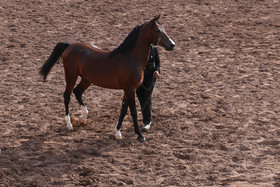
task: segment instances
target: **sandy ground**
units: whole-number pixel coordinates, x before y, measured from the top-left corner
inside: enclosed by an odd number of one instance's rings
[[[105,2],[90,0],[1,0],[0,7],[0,167],[0,186],[184,186],[280,186],[280,56],[280,0],[167,0],[141,1],[109,0]],[[153,125],[151,130],[144,133],[148,143],[142,144],[136,141],[131,116],[126,117],[122,129],[124,140],[115,141],[113,130],[119,116],[123,92],[119,90],[112,90],[91,86],[83,96],[89,110],[89,119],[85,124],[78,122],[79,106],[73,95],[70,106],[75,131],[68,131],[65,126],[63,96],[65,85],[62,63],[56,64],[46,82],[37,73],[57,42],[90,42],[102,48],[111,50],[118,46],[135,26],[150,20],[161,12],[161,23],[169,35],[176,43],[175,51],[169,52],[159,48],[162,65],[160,78],[157,82],[153,97]],[[139,125],[142,118],[137,102]]]

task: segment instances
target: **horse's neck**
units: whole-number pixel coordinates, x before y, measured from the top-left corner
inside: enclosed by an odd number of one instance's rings
[[[149,55],[150,51],[150,48],[151,44],[140,36],[139,35],[137,43],[132,53],[134,57],[136,57],[139,61],[139,62],[141,65],[143,69],[144,69],[148,60]]]

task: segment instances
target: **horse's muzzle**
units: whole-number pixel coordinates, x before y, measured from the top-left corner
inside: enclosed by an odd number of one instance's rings
[[[171,39],[169,39],[169,43],[170,41],[169,45],[166,45],[169,47],[166,47],[166,50],[171,51],[173,50],[175,46],[175,42]]]
[[[175,45],[175,44],[176,43],[172,44],[168,50],[171,51],[174,49]]]

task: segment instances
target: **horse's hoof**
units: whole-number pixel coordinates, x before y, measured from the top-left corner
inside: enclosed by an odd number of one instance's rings
[[[73,128],[72,124],[68,125],[67,126],[68,130],[73,130]]]
[[[138,136],[137,140],[141,143],[142,143],[146,142],[146,138],[144,136],[140,137],[142,136]]]
[[[87,117],[87,115],[88,114],[84,113],[80,115],[79,118],[84,121],[86,121]]]
[[[86,121],[87,117],[81,115],[79,118],[81,121]]]
[[[122,133],[121,135],[120,131],[116,131],[115,135],[115,139],[119,140],[122,139]]]
[[[87,118],[81,117],[80,115],[79,122],[83,123],[81,124],[86,124],[87,122]]]

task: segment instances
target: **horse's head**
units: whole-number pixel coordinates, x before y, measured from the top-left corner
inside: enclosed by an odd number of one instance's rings
[[[173,50],[174,46],[175,46],[175,42],[167,35],[164,29],[160,24],[158,21],[160,16],[161,15],[158,15],[147,24],[149,24],[150,36],[150,40],[151,44],[158,45],[163,47],[167,50],[169,51]]]

